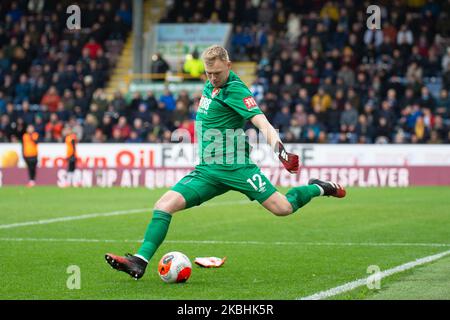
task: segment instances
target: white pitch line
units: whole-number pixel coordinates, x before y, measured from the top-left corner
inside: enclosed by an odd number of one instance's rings
[[[319,292],[309,296],[301,298],[297,298],[296,300],[319,300],[327,298],[341,294],[350,291],[368,284],[374,279],[380,280],[391,275],[405,271],[421,265],[435,261],[444,257],[450,254],[450,249],[448,251],[418,259],[375,274],[368,277],[356,280],[328,290]]]
[[[65,238],[67,239],[61,238],[0,238],[0,241],[10,242],[69,242],[92,243],[129,243],[127,242],[134,243],[139,243],[143,241],[135,240],[119,240],[97,239],[91,239],[69,238]]]
[[[100,217],[114,216],[121,215],[125,215],[146,212],[153,210],[149,208],[139,208],[141,209],[136,209],[116,211],[103,213],[94,213],[82,215],[62,217],[56,218],[39,220],[0,225],[0,229],[9,229],[18,227],[47,224],[59,222],[64,222],[68,221],[88,219]],[[234,204],[248,204],[252,202],[245,200],[239,201],[232,201],[212,203],[208,203],[203,206],[209,207],[225,205]]]
[[[151,210],[147,208],[142,208],[140,209],[134,209],[130,210],[116,211],[104,213],[95,213],[76,216],[70,216],[57,218],[47,219],[32,221],[21,222],[17,223],[0,225],[0,229],[7,229],[26,226],[39,225],[54,223],[59,222],[63,222],[77,220],[87,219],[99,217],[103,217],[112,216],[132,214],[139,213]]]
[[[338,242],[334,243],[328,242],[275,242],[253,241],[233,241],[211,240],[165,240],[164,243],[183,244],[198,244],[203,245],[214,244],[237,245],[273,245],[277,246],[279,245],[316,246],[355,246],[359,247],[368,246],[387,247],[406,246],[415,247],[413,246],[432,247],[450,247],[450,244],[436,243],[360,243]],[[0,241],[11,241],[20,242],[24,241],[31,242],[64,242],[99,243],[141,243],[143,240],[130,240],[126,239],[122,240],[112,239],[95,239],[73,238],[0,238]]]
[[[391,247],[404,246],[408,247],[413,246],[436,247],[450,247],[450,242],[449,244],[443,243],[375,243],[364,242],[360,243],[342,242],[289,242],[277,241],[273,242],[255,241],[238,241],[204,240],[167,240],[173,243],[181,243],[204,244],[227,244],[250,245],[295,245],[318,246],[358,246]]]

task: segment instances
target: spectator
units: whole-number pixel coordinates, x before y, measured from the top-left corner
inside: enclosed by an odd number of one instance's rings
[[[406,24],[403,24],[400,28],[399,32],[397,34],[397,45],[404,48],[408,48],[412,46],[413,44],[414,39],[412,31],[410,30]]]
[[[133,122],[133,131],[137,134],[138,138],[143,140],[147,134],[147,129],[144,127],[142,119],[138,118],[135,118]]]
[[[42,116],[39,115],[35,115],[34,125],[35,129],[35,130],[39,135],[40,137],[44,137],[45,135],[45,124],[43,119]]]
[[[150,142],[156,142],[162,135],[166,128],[162,123],[162,119],[158,113],[153,113],[151,117],[151,121],[150,128],[148,135],[150,135],[150,137],[148,137]]]
[[[292,12],[288,15],[287,28],[287,34],[286,34],[289,40],[289,42],[294,43],[297,41],[301,33],[300,28],[300,16]]]
[[[182,129],[189,133],[189,138],[187,142],[194,142],[195,140],[194,123],[195,122],[188,119],[184,119],[180,126],[180,129]],[[163,139],[164,137],[166,141],[164,142],[169,142],[167,139],[168,133],[171,131],[165,130],[163,134]]]
[[[324,112],[331,106],[332,102],[331,96],[324,91],[323,87],[319,87],[318,91],[312,98],[312,103],[313,109],[317,104],[322,112]]]
[[[147,106],[149,111],[154,111],[157,109],[157,105],[158,103],[152,91],[149,91],[148,90],[146,99],[144,101]],[[187,92],[181,93],[180,91],[179,99],[184,93],[184,97],[187,97],[188,100],[189,98],[187,96]]]
[[[136,131],[132,130],[130,133],[130,136],[126,139],[125,140],[126,143],[139,143],[143,142],[143,140],[138,134]]]
[[[169,71],[169,65],[165,59],[163,57],[161,53],[157,53],[152,56],[151,73],[155,74],[155,80],[160,80],[165,78],[162,75]]]
[[[22,110],[20,114],[20,116],[24,121],[26,126],[27,126],[34,123],[34,112],[31,111],[29,102],[26,99],[22,104]]]
[[[338,71],[337,77],[341,79],[342,79],[343,83],[346,87],[350,87],[354,86],[355,82],[355,75],[354,71],[349,68],[349,66],[344,64],[339,72]]]
[[[378,125],[375,130],[375,140],[379,142],[375,142],[378,143],[381,141],[386,141],[384,142],[389,143],[391,140],[391,135],[392,129],[388,124],[387,119],[381,116],[378,120]]]
[[[112,118],[110,115],[106,114],[103,117],[102,122],[100,127],[104,135],[106,140],[110,140],[112,138],[113,128],[113,123]],[[120,131],[119,129],[119,133],[120,135]]]
[[[442,117],[443,116],[437,115],[434,120],[433,132],[434,131],[436,131],[438,135],[439,139],[440,139],[443,141],[445,140],[448,135],[449,129],[450,131],[449,125],[445,124]]]
[[[336,101],[331,104],[330,108],[326,111],[326,123],[329,140],[330,143],[338,143],[340,128],[340,122],[341,112],[338,108],[338,105]]]
[[[127,106],[127,104],[125,100],[122,95],[122,94],[118,89],[114,94],[113,98],[110,102],[110,105],[112,105],[115,111],[119,113],[121,115],[125,115]]]
[[[335,98],[333,102],[337,105],[336,106],[337,110],[342,111],[344,110],[345,106],[346,99],[345,94],[343,89],[337,89],[335,93]]]
[[[450,65],[447,65],[447,69],[444,73],[442,77],[443,85],[443,86],[446,90],[450,90]]]
[[[132,21],[132,14],[130,8],[129,9],[126,2],[121,2],[119,10],[117,10],[117,14],[120,18],[123,23],[129,27],[131,27]]]
[[[379,118],[380,117],[384,117],[390,127],[394,127],[397,117],[391,106],[391,105],[388,100],[384,100],[382,103],[381,108],[378,113]]]
[[[438,133],[434,130],[433,129],[430,133],[430,138],[427,142],[427,143],[432,144],[442,144],[443,142],[443,141],[440,137]]]
[[[22,101],[27,100],[29,99],[31,92],[31,86],[29,82],[28,83],[27,75],[25,74],[21,74],[20,77],[20,82],[16,85],[15,90],[15,100],[14,98],[15,103],[22,103]]]
[[[76,117],[72,116],[67,123],[65,129],[70,128],[71,128],[72,132],[72,133],[76,135],[78,141],[80,141],[82,138],[84,134],[84,130],[82,125],[77,121]]]
[[[3,138],[3,139],[8,140],[3,142],[7,142],[9,139],[10,141],[11,136],[13,133],[13,128],[11,123],[10,118],[8,114],[3,114],[0,118],[0,132],[2,132]]]
[[[184,64],[183,69],[185,73],[189,74],[191,80],[192,79],[200,79],[204,72],[203,60],[199,59],[199,55],[197,51],[196,50],[191,54],[193,55],[188,55],[188,56]]]
[[[344,110],[341,115],[340,121],[341,125],[341,132],[354,132],[358,119],[358,114],[354,107],[352,106],[350,102],[346,102]]]
[[[302,142],[311,143],[315,143],[319,141],[320,131],[321,133],[321,127],[317,120],[316,116],[314,114],[310,114],[307,118],[307,124],[304,129],[303,137],[302,138]]]
[[[422,78],[423,72],[423,70],[417,62],[412,62],[408,67],[407,69],[406,76],[408,83],[414,85],[420,82]]]
[[[165,109],[169,111],[173,111],[176,107],[176,102],[174,97],[172,93],[166,88],[160,98],[160,102],[163,102],[165,106]]]
[[[449,69],[450,65],[450,46],[447,48],[445,56],[443,56],[442,61],[442,71],[444,72]]]
[[[132,120],[133,118],[133,121],[137,118],[141,119],[144,123],[150,123],[150,114],[147,110],[147,107],[145,103],[141,103],[139,106],[137,111],[133,113]]]
[[[358,118],[358,122],[355,129],[356,136],[358,137],[358,142],[360,142],[364,141],[364,143],[372,143],[373,139],[374,131],[374,127],[368,123],[366,116],[364,114],[360,114]]]
[[[6,100],[4,96],[4,94],[1,90],[0,93],[0,115],[4,114],[5,112],[6,114]]]
[[[418,101],[419,105],[423,108],[429,108],[433,110],[434,110],[436,106],[435,104],[435,100],[431,94],[430,95],[429,89],[425,86],[424,85],[421,89],[421,95]]]
[[[301,139],[302,129],[298,122],[299,121],[295,118],[293,118],[290,121],[290,125],[289,130],[286,134],[284,139],[289,140],[294,143],[297,142],[299,142]]]
[[[436,104],[437,108],[436,109],[436,113],[442,116],[449,118],[450,106],[450,98],[447,90],[443,88],[443,89],[440,90],[440,94]]]
[[[100,128],[99,128],[95,130],[95,134],[92,139],[92,142],[95,143],[102,143],[106,142],[106,138],[103,132]]]
[[[62,132],[64,126],[62,121],[59,119],[57,114],[55,113],[51,113],[50,116],[50,121],[46,124],[45,129],[45,140],[48,142],[61,142],[63,141]]]
[[[252,44],[252,38],[247,27],[244,29],[241,25],[237,25],[235,29],[235,31],[232,37],[231,42],[233,48],[232,54],[235,59],[243,60],[248,59],[247,53],[249,49],[249,48]]]
[[[124,142],[124,140],[121,134],[121,130],[118,128],[116,128],[112,130],[112,134],[110,138],[107,141],[107,142],[112,143],[120,143]]]
[[[290,109],[288,105],[284,105],[279,112],[277,112],[273,121],[274,126],[280,130],[280,132],[285,133],[287,132],[289,128],[291,115],[290,113]]]
[[[127,121],[126,117],[122,116],[119,119],[117,124],[113,126],[113,133],[115,129],[116,130],[119,130],[120,134],[120,138],[124,140],[128,139],[130,135],[131,129],[127,122]]]
[[[300,88],[300,85],[294,82],[294,79],[292,74],[290,73],[286,73],[284,77],[284,83],[285,84],[281,85],[280,90],[282,93],[288,93],[290,97],[293,97],[297,93]]]
[[[419,116],[416,121],[415,127],[414,130],[414,135],[416,138],[418,143],[422,143],[429,139],[429,129],[426,127],[423,116]]]
[[[298,125],[298,126],[302,127],[306,125],[307,121],[307,114],[303,105],[302,104],[298,104],[296,105],[295,106],[295,110],[293,114],[292,115],[292,119],[293,117]]]
[[[50,113],[51,112],[56,112],[58,107],[58,105],[61,101],[61,99],[57,91],[55,86],[51,86],[43,97],[40,103],[47,106]]]
[[[98,122],[96,117],[92,114],[86,114],[86,119],[83,125],[83,135],[81,141],[86,142],[92,142],[93,138],[94,137],[98,127]]]
[[[269,25],[272,19],[274,11],[269,7],[269,2],[265,0],[263,1],[262,1],[259,9],[257,12],[257,21],[262,25]]]
[[[98,43],[96,41],[93,37],[90,37],[88,42],[84,45],[83,50],[86,49],[88,50],[90,60],[91,59],[96,59],[97,57],[98,51],[101,50],[101,45]]]
[[[173,112],[171,116],[171,121],[174,127],[176,128],[180,127],[184,120],[188,119],[188,111],[187,107],[183,101],[179,100],[176,104],[176,108]]]
[[[75,100],[72,91],[68,89],[65,89],[61,101],[63,105],[65,110],[73,110],[75,106]]]

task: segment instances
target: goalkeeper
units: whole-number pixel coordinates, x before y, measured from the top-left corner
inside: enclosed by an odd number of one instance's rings
[[[202,55],[207,78],[196,115],[196,133],[198,138],[200,162],[193,171],[183,178],[159,199],[154,206],[152,219],[146,230],[143,243],[135,255],[118,256],[110,253],[105,255],[106,261],[114,268],[127,273],[137,280],[142,277],[148,263],[166,236],[173,213],[196,206],[228,191],[233,190],[243,193],[251,200],[256,200],[269,211],[278,216],[290,215],[308,203],[314,197],[323,196],[344,197],[346,193],[345,189],[336,183],[311,179],[308,185],[291,188],[285,196],[277,191],[268,179],[250,159],[250,146],[243,130],[246,121],[250,120],[263,134],[267,142],[271,146],[281,162],[291,174],[299,171],[299,156],[286,151],[277,133],[258,106],[248,88],[231,69],[228,53],[223,47],[215,45],[206,49]]]

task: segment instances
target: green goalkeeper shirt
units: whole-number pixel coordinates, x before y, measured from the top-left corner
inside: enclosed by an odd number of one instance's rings
[[[196,122],[195,127],[198,145],[200,165],[220,169],[236,169],[253,163],[250,158],[250,145],[244,131],[244,127],[247,121],[254,116],[262,113],[249,89],[233,71],[230,71],[229,77],[226,83],[220,88],[214,88],[209,80],[206,82],[198,108],[196,116]]]

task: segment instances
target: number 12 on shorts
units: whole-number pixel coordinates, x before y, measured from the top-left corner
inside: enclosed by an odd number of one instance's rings
[[[260,192],[264,192],[266,182],[263,181],[261,175],[257,174],[254,174],[253,177],[246,180],[256,191],[258,191],[258,188]],[[259,189],[255,183],[258,182],[259,187]]]

